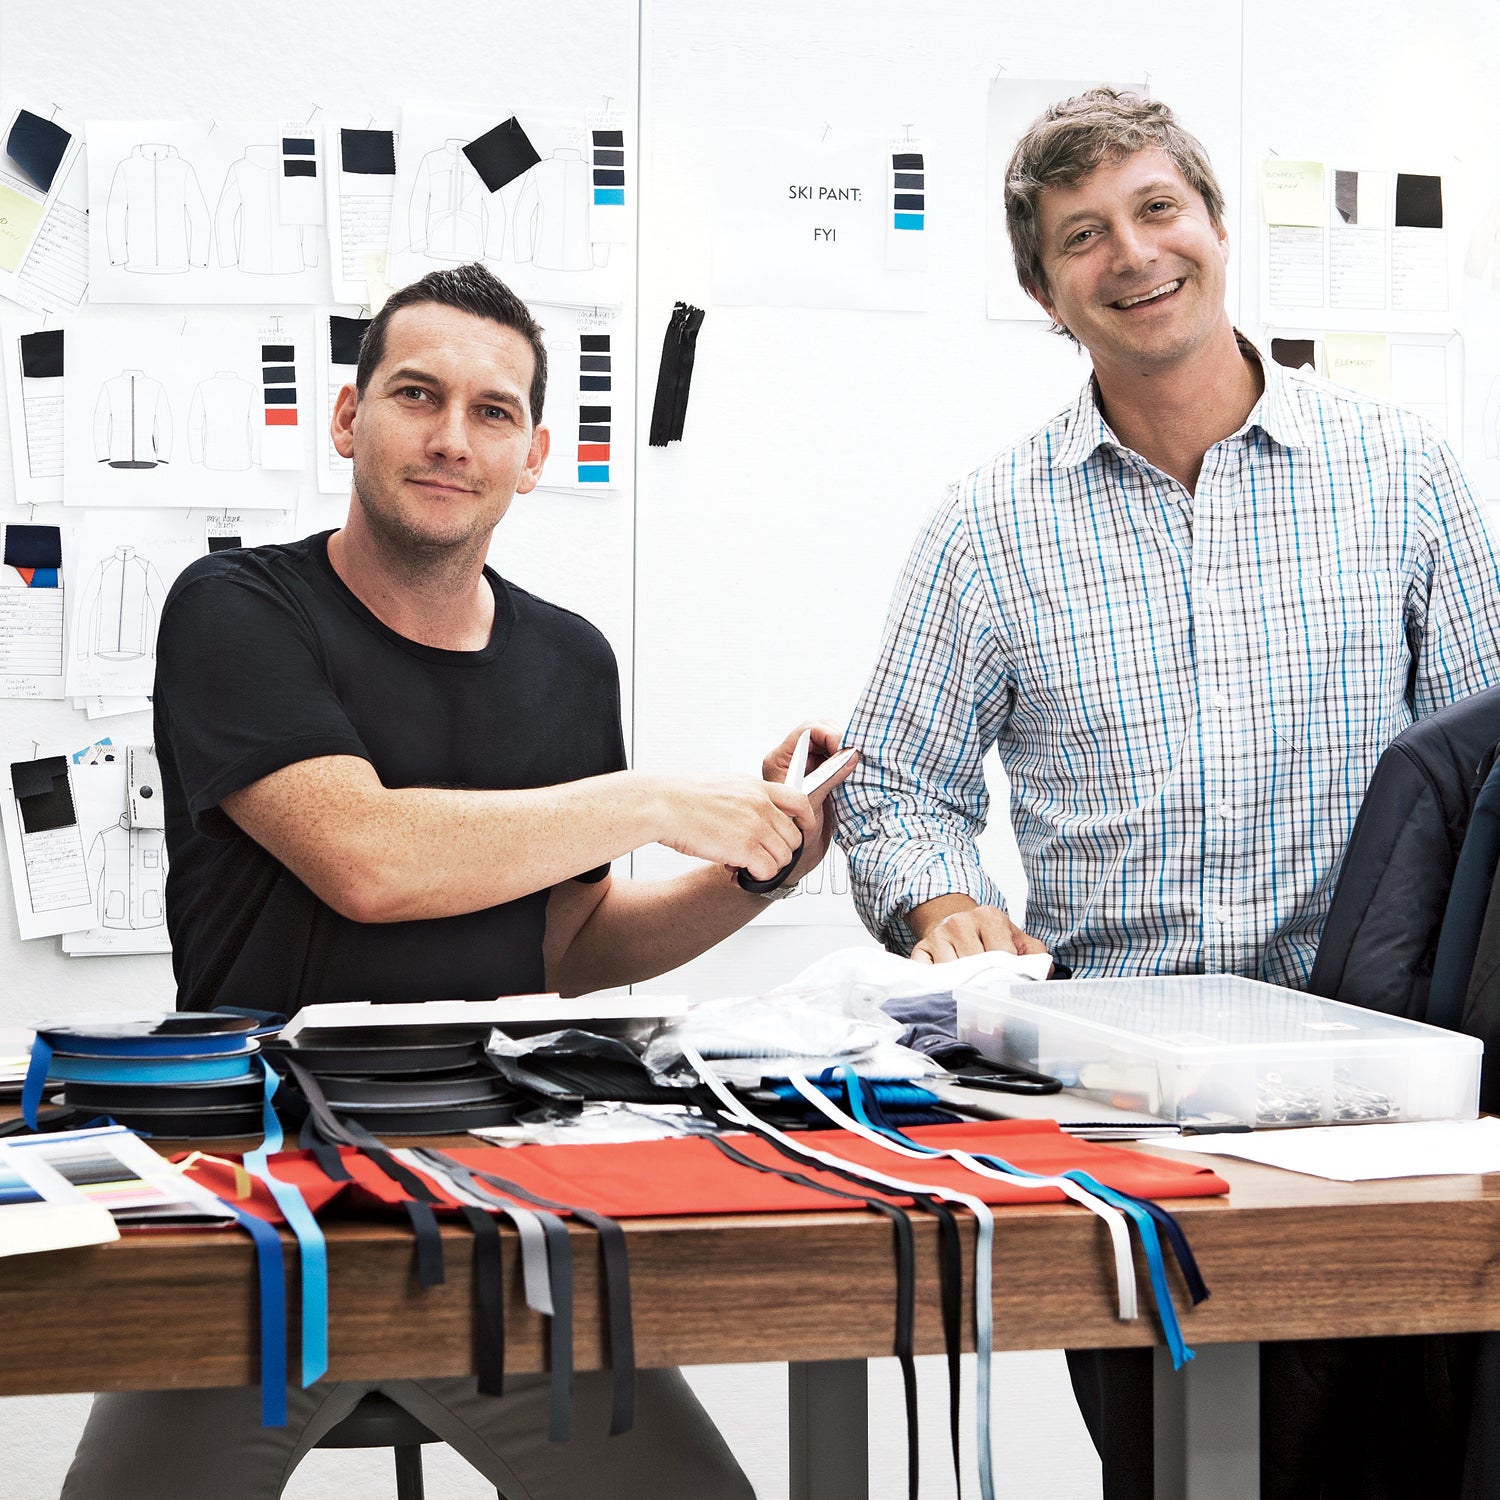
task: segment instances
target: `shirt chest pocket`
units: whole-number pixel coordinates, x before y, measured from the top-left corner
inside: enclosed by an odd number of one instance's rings
[[[1275,732],[1298,750],[1352,746],[1390,738],[1390,719],[1404,693],[1410,660],[1404,625],[1404,585],[1399,573],[1384,571],[1344,571],[1289,581],[1262,596],[1263,656],[1258,668]]]

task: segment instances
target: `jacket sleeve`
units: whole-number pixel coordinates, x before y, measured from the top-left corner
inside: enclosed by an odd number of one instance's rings
[[[202,383],[195,387],[190,406],[187,431],[189,458],[191,462],[201,464],[203,460],[205,444],[205,431],[207,422]]]
[[[110,456],[110,446],[112,435],[112,409],[110,399],[108,382],[101,387],[96,405],[93,423],[93,435],[96,458],[98,462],[107,462]]]
[[[195,172],[188,166],[184,182],[184,211],[187,220],[186,233],[189,260],[192,265],[205,267],[209,264],[210,218],[205,198]]]
[[[217,259],[220,266],[238,265],[240,258],[240,230],[242,222],[242,192],[239,184],[238,163],[227,175],[214,216],[214,234],[218,249]]]
[[[128,194],[126,180],[126,163],[122,161],[116,168],[107,200],[105,217],[106,241],[110,263],[117,265],[124,264],[128,255]]]

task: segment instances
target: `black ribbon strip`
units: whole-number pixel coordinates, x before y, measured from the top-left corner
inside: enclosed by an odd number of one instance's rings
[[[497,1397],[503,1395],[505,1340],[503,1275],[500,1235],[496,1218],[481,1208],[465,1204],[461,1208],[473,1234],[473,1269],[475,1292],[475,1353],[479,1394]]]
[[[534,1208],[567,1213],[595,1230],[599,1238],[603,1272],[612,1384],[611,1437],[632,1429],[635,1409],[635,1359],[627,1241],[620,1223],[594,1210],[547,1199],[493,1173],[472,1170],[440,1150],[422,1151],[423,1159],[464,1175],[465,1180],[482,1182]]]
[[[705,1136],[724,1156],[746,1167],[846,1201],[855,1201],[891,1220],[895,1239],[897,1286],[894,1351],[900,1365],[904,1390],[908,1448],[908,1491],[910,1500],[917,1500],[919,1489],[918,1411],[914,1357],[915,1270],[914,1238],[909,1215],[897,1205],[838,1189],[795,1171],[774,1167],[746,1155],[717,1135]]]

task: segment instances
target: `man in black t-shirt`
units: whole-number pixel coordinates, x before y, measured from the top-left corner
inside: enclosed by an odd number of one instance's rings
[[[484,565],[492,531],[515,496],[536,486],[549,448],[541,417],[547,363],[539,329],[524,305],[479,265],[434,273],[393,295],[365,332],[355,383],[338,394],[331,437],[355,471],[345,527],[295,544],[215,554],[183,572],[162,611],[155,707],[171,863],[166,905],[182,1007],[232,1003],[283,1009],[337,999],[486,998],[544,988],[579,993],[638,980],[682,964],[751,919],[762,901],[735,884],[734,868],[768,880],[804,845],[793,879],[822,859],[830,832],[819,804],[781,786],[797,732],[768,756],[761,779],[673,779],[625,769],[615,659],[588,623],[507,583]],[[643,1371],[635,1429],[607,1441],[608,1382],[595,1374],[577,1377],[575,1440],[547,1445],[543,1378],[515,1377],[501,1400],[477,1396],[473,1379],[381,1383],[506,1493],[560,1497],[609,1489],[620,1500],[751,1493],[727,1449],[676,1371]],[[287,1427],[262,1429],[253,1388],[98,1396],[63,1492],[65,1500],[273,1498],[301,1455],[371,1386],[321,1383],[290,1395]],[[706,862],[677,880],[645,884],[612,879],[610,861],[654,840]],[[812,765],[839,748],[836,729],[812,725]]]

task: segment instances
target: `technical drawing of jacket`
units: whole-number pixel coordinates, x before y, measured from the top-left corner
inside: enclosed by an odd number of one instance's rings
[[[91,572],[79,605],[76,653],[80,660],[92,655],[106,660],[127,661],[155,654],[157,622],[167,592],[153,563],[128,545],[120,545]]]
[[[565,271],[589,270],[595,264],[589,223],[590,167],[578,150],[562,147],[529,170],[514,210],[514,251],[517,262],[532,262],[542,269]]]
[[[94,445],[97,460],[114,468],[149,469],[170,462],[173,433],[171,409],[163,385],[138,370],[127,370],[103,383],[96,405],[93,427]]]
[[[192,165],[180,157],[175,147],[165,144],[139,144],[116,168],[106,204],[106,239],[110,263],[130,271],[154,274],[174,274],[208,265],[209,219],[207,205]]]
[[[242,471],[257,463],[256,449],[258,394],[257,388],[233,372],[220,371],[196,385],[190,406],[187,435],[189,459],[214,471]]]
[[[496,237],[503,231],[503,210],[497,198],[493,198],[463,151],[463,140],[449,139],[443,147],[424,155],[418,166],[409,207],[409,230],[412,249],[453,262],[485,258],[493,221]]]
[[[214,214],[214,228],[219,266],[234,266],[250,274],[291,274],[318,264],[316,227],[284,223],[277,210],[277,188],[280,160],[276,146],[259,144],[248,146],[244,156],[231,165]]]
[[[102,829],[92,842],[87,857],[88,873],[101,927],[133,930],[163,925],[164,919],[164,889],[167,866],[163,829],[130,827],[128,813],[122,813],[118,824]]]

